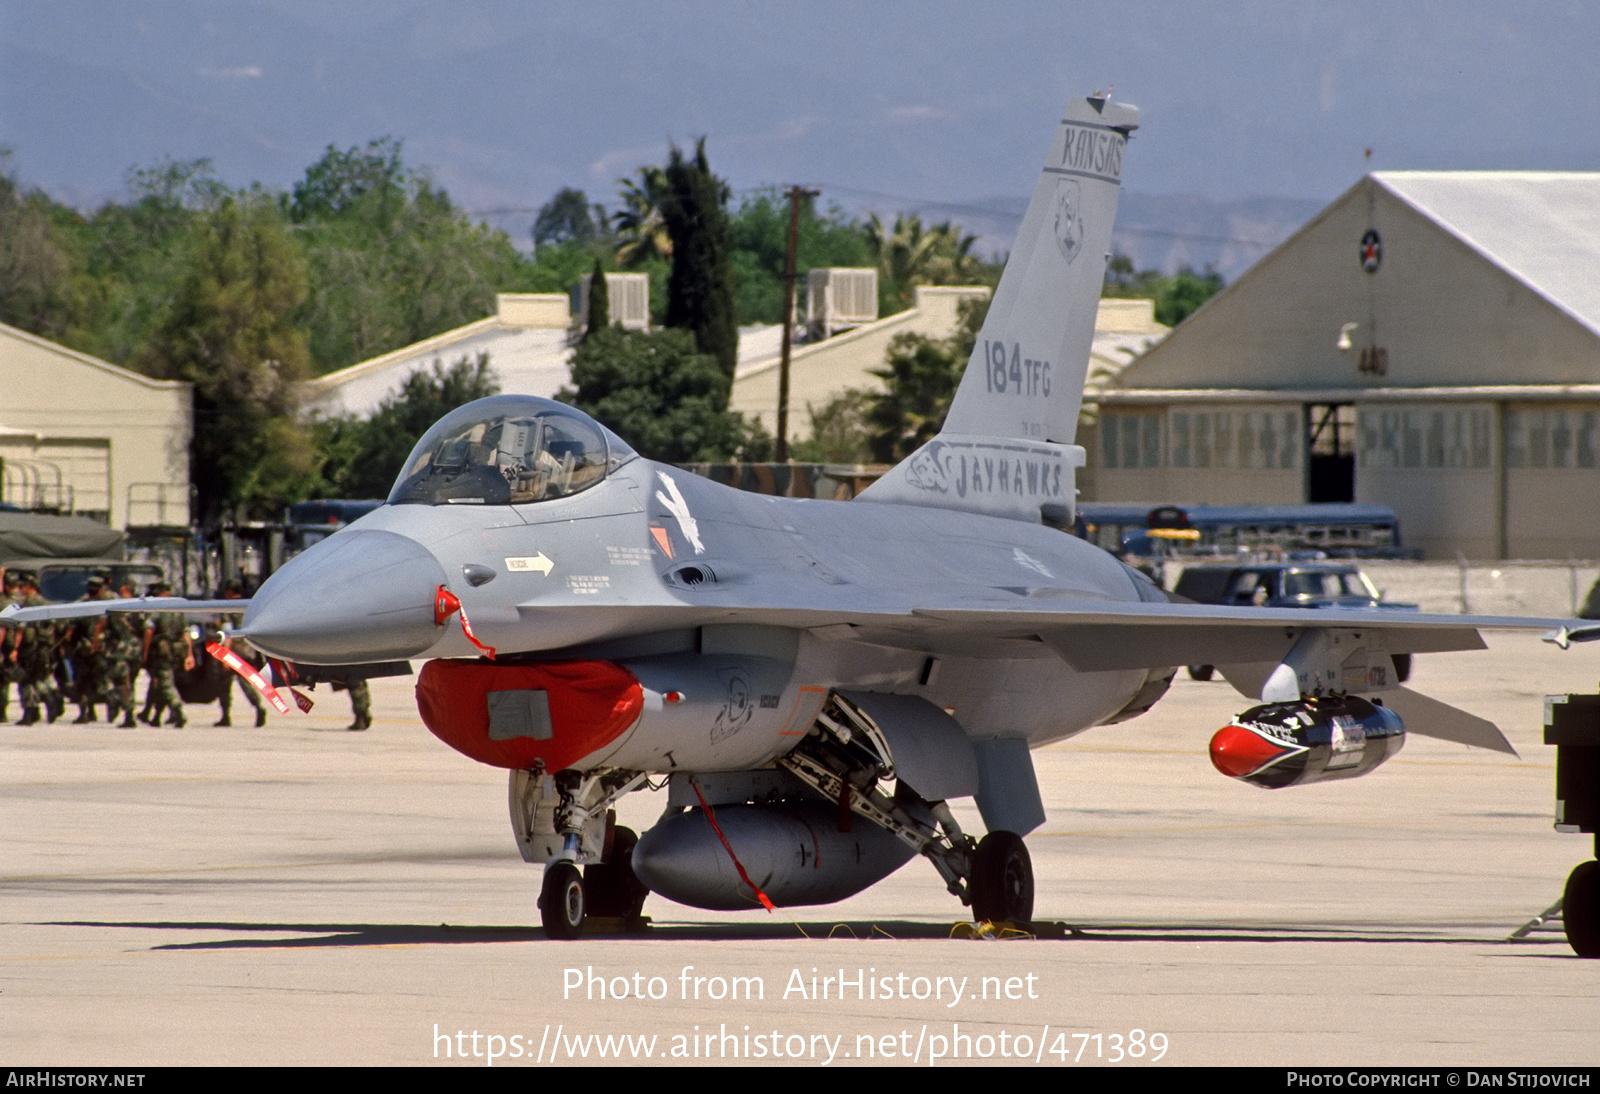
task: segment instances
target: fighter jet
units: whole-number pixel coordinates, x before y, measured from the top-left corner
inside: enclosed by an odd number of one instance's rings
[[[1317,613],[1176,603],[1139,572],[1071,534],[1076,472],[1086,460],[1075,434],[1124,159],[1139,112],[1099,94],[1072,102],[1058,125],[1015,244],[942,432],[851,502],[799,500],[744,493],[638,456],[621,437],[569,405],[513,393],[476,401],[445,416],[416,444],[384,505],[298,556],[264,583],[233,632],[270,657],[313,667],[423,661],[415,691],[429,730],[471,759],[508,770],[511,827],[524,860],[545,866],[539,907],[548,934],[572,939],[590,916],[637,920],[648,892],[709,910],[827,903],[854,895],[921,854],[978,921],[1031,921],[1035,887],[1024,837],[1045,819],[1029,749],[1138,716],[1164,695],[1178,665],[1212,663],[1255,705],[1212,739],[1212,760],[1223,773],[1271,788],[1367,774],[1400,748],[1407,730],[1510,751],[1493,725],[1398,685],[1394,655],[1483,648],[1479,627],[1557,627],[1561,622],[1331,609]],[[641,836],[615,826],[610,809],[624,794],[665,783],[666,814]],[[963,832],[948,802],[973,796],[987,834]],[[239,601],[194,604],[194,609],[239,610]]]

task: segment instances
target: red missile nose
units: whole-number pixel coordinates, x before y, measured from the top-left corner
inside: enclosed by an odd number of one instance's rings
[[[1228,725],[1216,732],[1210,743],[1210,758],[1217,770],[1225,775],[1236,778],[1244,778],[1295,749],[1288,745],[1274,741],[1265,735],[1239,725]]]

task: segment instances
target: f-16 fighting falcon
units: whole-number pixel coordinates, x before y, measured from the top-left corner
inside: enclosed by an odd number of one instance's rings
[[[1401,748],[1406,730],[1509,752],[1494,725],[1399,685],[1394,656],[1483,648],[1480,627],[1557,627],[1561,622],[1360,610],[1255,609],[1180,603],[1108,553],[1068,534],[1084,449],[1073,443],[1125,155],[1139,112],[1099,94],[1072,102],[1061,120],[943,432],[849,503],[748,494],[637,456],[624,439],[568,405],[515,393],[479,400],[449,413],[417,442],[383,506],[295,558],[265,582],[232,633],[270,657],[310,666],[365,666],[419,658],[418,707],[430,731],[469,758],[508,770],[511,828],[524,860],[545,865],[539,909],[550,936],[574,938],[590,915],[636,920],[648,892],[707,910],[828,903],[864,890],[920,854],[978,921],[1028,922],[1034,915],[1034,882],[1025,837],[1045,819],[1029,749],[1140,715],[1164,695],[1178,665],[1214,663],[1252,706],[1212,738],[1212,760],[1223,773],[1269,788],[1366,775]],[[662,820],[639,836],[607,820],[612,804],[653,780],[665,781],[670,802]],[[947,803],[972,795],[987,834],[963,832]],[[239,611],[241,601],[189,602],[189,610]]]

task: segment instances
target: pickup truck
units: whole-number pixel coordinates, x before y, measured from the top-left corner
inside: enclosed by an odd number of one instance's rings
[[[1210,604],[1283,608],[1377,608],[1418,611],[1418,605],[1384,601],[1380,593],[1357,567],[1349,563],[1295,562],[1204,564],[1185,567],[1172,591],[1179,599]],[[1411,667],[1410,654],[1394,655],[1397,680],[1407,681]],[[1187,668],[1192,680],[1210,680],[1214,674],[1213,665],[1192,665]]]

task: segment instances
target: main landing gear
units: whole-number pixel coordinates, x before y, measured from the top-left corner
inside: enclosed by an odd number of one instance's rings
[[[804,740],[778,764],[815,790],[824,800],[841,802],[841,806],[883,828],[926,857],[945,880],[947,890],[971,907],[974,920],[1015,924],[1029,923],[1033,917],[1034,883],[1030,856],[1020,835],[1007,831],[992,831],[979,842],[962,832],[945,801],[927,801],[899,779],[892,797],[878,786],[880,781],[896,775],[887,742],[873,720],[843,696],[834,693]]]
[[[1011,832],[998,831],[989,833],[978,844],[972,858],[968,888],[974,920],[1025,924],[1033,918],[1034,883],[1030,856],[1021,837]]]

